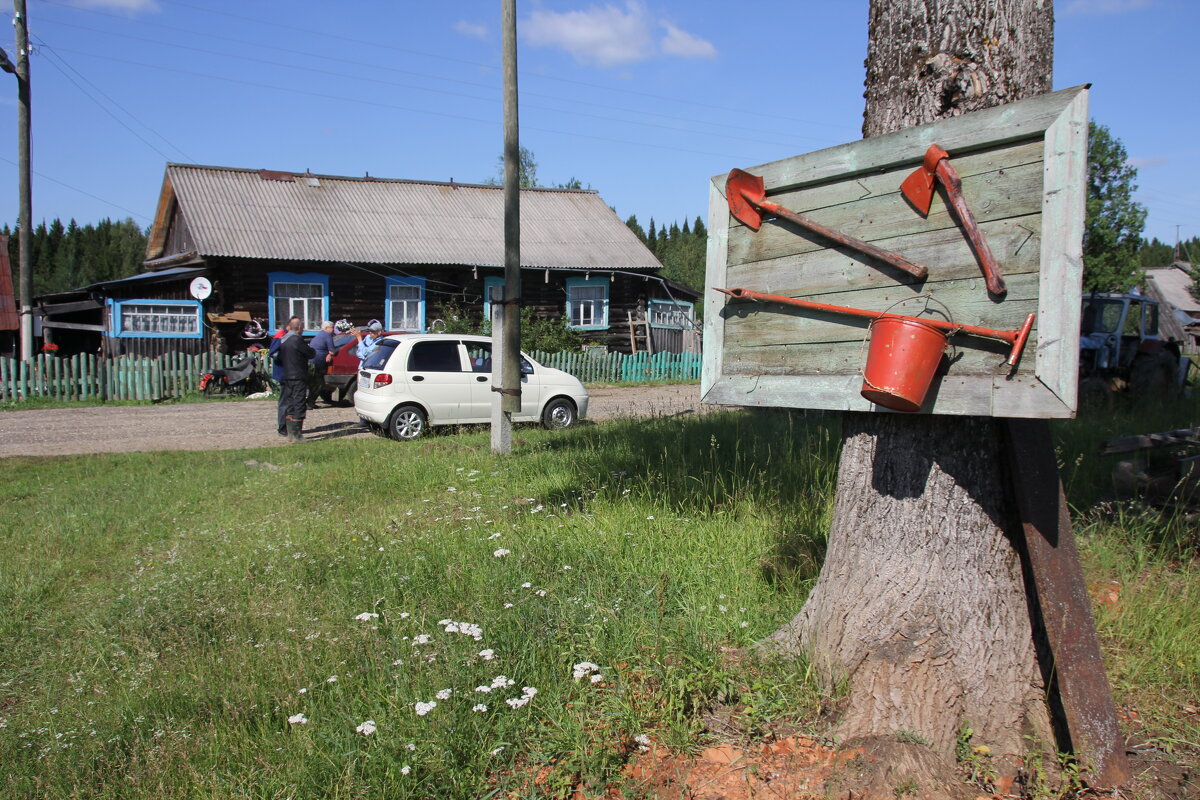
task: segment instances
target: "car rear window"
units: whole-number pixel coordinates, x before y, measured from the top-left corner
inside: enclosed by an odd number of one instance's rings
[[[385,339],[380,341],[374,350],[363,363],[362,367],[368,369],[382,369],[395,350],[399,342]]]

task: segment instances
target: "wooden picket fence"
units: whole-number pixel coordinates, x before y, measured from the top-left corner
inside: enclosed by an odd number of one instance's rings
[[[238,359],[225,355],[213,354],[191,355],[173,352],[154,358],[129,355],[105,360],[94,354],[81,354],[69,357],[40,354],[28,362],[0,357],[0,401],[11,401],[37,397],[63,400],[156,401],[181,397],[196,391],[200,376],[210,369],[228,367]],[[600,383],[699,380],[702,360],[697,353],[667,353],[626,355],[618,353],[569,352],[548,353],[535,351],[530,354],[542,364],[568,372],[586,383]],[[270,375],[272,360],[264,355],[258,368],[261,373]]]

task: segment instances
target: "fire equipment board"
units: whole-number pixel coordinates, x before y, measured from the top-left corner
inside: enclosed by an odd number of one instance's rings
[[[725,191],[727,172],[711,179],[702,396],[707,403],[887,412],[860,396],[870,323],[866,320],[783,305],[731,301],[716,288],[739,288],[830,304],[916,317],[927,316],[996,329],[1017,329],[1032,311],[1036,326],[1015,370],[1004,364],[1010,347],[1001,342],[964,335],[953,335],[920,413],[1039,418],[1072,417],[1076,406],[1082,264],[1081,249],[1086,193],[1087,91],[1086,85],[760,166],[731,165],[763,178],[768,200],[846,234],[930,267],[924,282],[769,214],[757,232],[731,217]],[[1001,298],[988,293],[978,258],[939,186],[926,217],[901,195],[900,184],[919,166],[933,143],[946,150],[962,181],[963,195],[1003,273],[1008,291]]]

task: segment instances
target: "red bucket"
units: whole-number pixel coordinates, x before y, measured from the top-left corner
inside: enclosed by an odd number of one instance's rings
[[[896,411],[913,412],[920,410],[947,344],[947,336],[942,331],[914,320],[891,316],[883,316],[873,321],[861,395],[873,403]]]

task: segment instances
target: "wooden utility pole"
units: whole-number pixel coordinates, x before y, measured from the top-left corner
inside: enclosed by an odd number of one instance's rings
[[[506,453],[511,451],[512,414],[521,410],[520,360],[520,303],[521,297],[519,192],[520,186],[518,116],[516,20],[515,0],[502,0],[504,113],[504,251],[505,276],[504,296],[501,302],[504,312],[498,318],[502,323],[498,343],[493,329],[493,349],[503,355],[493,359],[493,385],[499,377],[499,386],[492,385],[499,393],[499,400],[493,403],[492,426],[492,448],[494,452]]]
[[[31,160],[30,129],[31,124],[30,103],[30,86],[28,34],[25,0],[14,0],[17,57],[15,73],[18,81],[18,113],[19,221],[18,244],[20,352],[22,360],[29,361],[33,354],[31,251],[32,239]]]

